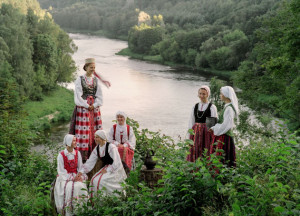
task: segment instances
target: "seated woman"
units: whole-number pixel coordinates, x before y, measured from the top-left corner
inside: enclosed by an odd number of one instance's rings
[[[213,117],[218,118],[216,105],[210,103],[208,99],[210,95],[210,89],[207,85],[202,85],[198,91],[198,95],[200,102],[195,104],[191,112],[189,123],[189,129],[193,129],[194,135],[190,135],[190,139],[194,141],[194,145],[190,149],[190,153],[187,157],[187,161],[195,162],[198,157],[202,157],[206,148],[209,155],[211,140],[212,142],[212,134],[208,132],[208,129],[205,123],[207,117]]]
[[[132,127],[126,124],[126,120],[127,116],[124,112],[120,111],[119,110],[116,114],[116,116],[117,124],[113,125],[108,135],[108,141],[118,147],[118,150],[126,172],[128,172],[134,168],[133,157],[136,144],[136,140],[134,132]]]
[[[75,205],[75,202],[85,201],[88,195],[86,190],[87,190],[86,184],[83,182],[87,179],[86,175],[77,176],[77,172],[78,172],[82,165],[82,160],[80,152],[74,149],[76,146],[76,139],[74,135],[69,134],[65,136],[63,143],[66,145],[66,149],[60,152],[57,158],[57,171],[58,173],[54,189],[54,197],[56,206],[58,213],[62,214],[66,213],[66,215],[72,215],[72,210]],[[81,197],[83,199],[77,199]]]
[[[91,171],[96,164],[97,160],[101,159],[103,163],[103,167],[93,176],[90,183],[91,188],[90,186],[91,198],[98,190],[102,190],[105,195],[111,194],[114,191],[122,191],[121,183],[127,178],[116,146],[107,142],[106,143],[107,137],[105,130],[97,130],[95,133],[95,141],[98,146],[94,149],[89,158],[83,166],[79,174],[80,177],[82,173],[87,173]]]
[[[220,98],[225,104],[224,108],[221,114],[220,113],[219,123],[212,127],[210,130],[213,130],[214,136],[212,143],[218,143],[211,146],[210,153],[214,153],[218,149],[224,149],[225,157],[223,163],[227,163],[229,167],[235,166],[235,158],[236,160],[235,148],[232,131],[231,131],[234,126],[234,118],[237,118],[239,113],[238,102],[235,92],[231,86],[225,86],[220,89]],[[217,155],[222,155],[222,152],[217,152]]]

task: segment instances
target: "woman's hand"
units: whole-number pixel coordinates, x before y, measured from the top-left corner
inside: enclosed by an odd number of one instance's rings
[[[111,83],[109,81],[103,80],[102,81],[105,85],[108,89],[111,85]]]
[[[79,172],[74,179],[75,183],[76,181],[83,182],[82,174],[83,173]]]
[[[90,106],[89,106],[88,110],[90,111],[94,110],[94,106],[92,105]]]
[[[104,169],[100,172],[103,174],[107,173],[107,171],[108,170]]]

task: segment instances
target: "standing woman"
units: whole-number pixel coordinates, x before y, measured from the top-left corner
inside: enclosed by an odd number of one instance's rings
[[[198,95],[200,102],[195,105],[192,110],[189,122],[189,129],[192,129],[194,131],[194,135],[190,135],[190,139],[194,141],[194,145],[190,149],[190,153],[187,157],[187,160],[191,162],[195,162],[198,157],[202,157],[206,148],[209,154],[212,137],[212,134],[208,130],[205,123],[207,117],[213,117],[218,118],[217,109],[215,105],[211,103],[208,99],[210,95],[210,89],[207,85],[202,85],[198,91]]]
[[[107,81],[104,81],[95,71],[95,58],[89,58],[85,60],[85,64],[83,68],[86,72],[86,74],[77,78],[75,82],[75,86],[74,99],[76,106],[74,110],[71,122],[70,127],[69,133],[75,135],[77,140],[77,148],[82,154],[83,161],[86,161],[89,157],[96,145],[94,139],[94,135],[95,131],[102,128],[102,122],[100,108],[103,104],[103,98],[101,86],[99,81],[103,82],[108,88],[111,84]]]
[[[234,118],[237,118],[239,114],[238,101],[235,92],[233,88],[229,86],[225,86],[220,89],[220,96],[221,100],[226,103],[223,109],[219,119],[219,123],[212,127],[211,129],[214,133],[214,137],[212,143],[218,143],[215,145],[211,145],[210,153],[214,153],[218,149],[224,149],[225,157],[223,163],[227,163],[231,167],[235,166],[236,155],[235,152],[235,147],[233,139],[232,129],[234,126]],[[222,152],[217,152],[217,155],[222,155]]]

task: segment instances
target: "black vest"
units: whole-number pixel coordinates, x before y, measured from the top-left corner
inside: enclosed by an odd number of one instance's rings
[[[97,91],[97,79],[95,76],[93,79],[93,85],[91,86],[87,84],[85,79],[84,76],[80,76],[81,80],[81,82],[83,93],[81,97],[85,100],[86,100],[88,96],[93,96],[95,99],[95,95]]]
[[[206,117],[211,117],[211,111],[210,109],[212,105],[212,103],[209,103],[209,104],[206,110],[202,111],[199,111],[198,108],[199,104],[198,102],[195,106],[194,111],[195,123],[205,123],[206,121]]]
[[[97,152],[98,158],[102,160],[103,164],[103,166],[110,164],[114,163],[113,162],[113,160],[110,156],[108,152],[108,148],[110,144],[110,143],[107,142],[106,144],[105,155],[104,157],[100,157],[99,149],[99,145],[97,145]]]

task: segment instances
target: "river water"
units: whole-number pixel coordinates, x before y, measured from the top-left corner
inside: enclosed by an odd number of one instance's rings
[[[78,48],[78,51],[72,56],[78,68],[76,76],[82,75],[86,72],[82,68],[84,64],[84,59],[92,57],[96,59],[96,71],[110,81],[112,85],[109,89],[102,85],[104,100],[101,110],[103,123],[103,128],[108,131],[112,127],[115,114],[118,110],[124,111],[131,118],[139,122],[140,128],[147,128],[152,131],[161,131],[161,133],[168,135],[177,140],[181,137],[184,138],[186,134],[189,118],[194,104],[198,102],[197,92],[200,86],[204,84],[208,84],[212,76],[201,72],[196,73],[192,71],[178,69],[167,66],[131,59],[128,57],[116,55],[117,52],[127,47],[127,42],[123,41],[104,38],[79,34],[69,34]],[[64,136],[68,131],[68,123],[55,128],[51,131],[52,141],[62,141]],[[66,88],[74,89],[74,83],[69,83]]]

